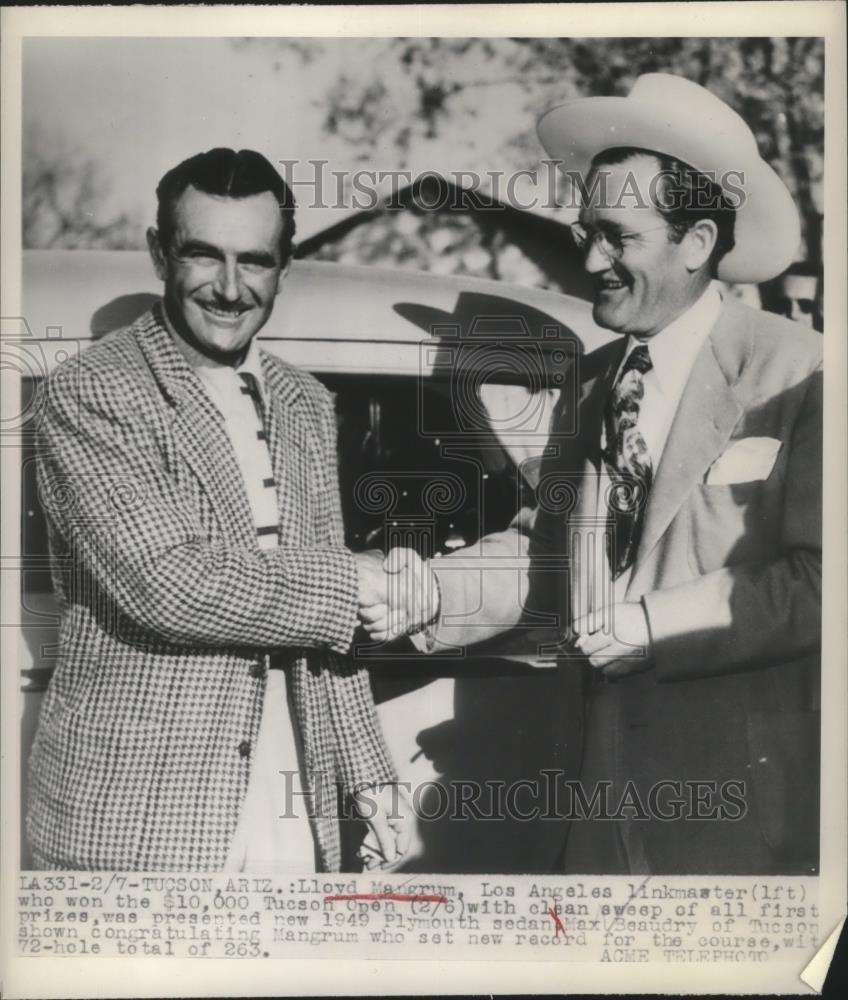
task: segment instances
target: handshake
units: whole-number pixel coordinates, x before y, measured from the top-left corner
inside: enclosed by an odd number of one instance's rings
[[[436,579],[429,566],[412,548],[394,548],[384,558],[382,552],[374,550],[356,554],[358,583],[359,618],[363,628],[373,641],[383,642],[418,631],[435,619],[439,611],[439,591]]]

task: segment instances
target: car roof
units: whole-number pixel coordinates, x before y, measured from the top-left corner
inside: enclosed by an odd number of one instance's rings
[[[611,338],[592,321],[591,304],[571,296],[489,280],[327,262],[295,261],[270,319],[259,336],[267,350],[313,370],[421,371],[420,344],[459,337],[542,342],[547,348],[563,337],[573,342],[578,351],[591,351]],[[132,322],[161,295],[161,286],[145,251],[77,250],[30,250],[23,253],[22,312],[30,336],[37,340],[72,340],[84,343]]]

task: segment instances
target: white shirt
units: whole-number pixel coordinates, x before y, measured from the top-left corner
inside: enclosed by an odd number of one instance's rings
[[[223,417],[243,479],[246,492],[258,531],[257,542],[261,548],[271,548],[277,545],[276,529],[278,520],[276,487],[273,483],[273,470],[267,441],[259,438],[258,433],[263,427],[251,396],[242,391],[245,385],[239,374],[244,371],[255,378],[266,412],[268,403],[265,391],[258,345],[253,339],[243,362],[235,369],[228,366],[208,366],[200,363],[194,367],[210,398]]]
[[[262,719],[252,759],[248,788],[224,871],[316,872],[315,841],[306,813],[299,760],[299,736],[289,680],[284,669],[268,669]],[[258,344],[253,339],[243,363],[236,368],[207,365],[199,355],[185,353],[215,406],[221,414],[241,472],[257,532],[259,548],[276,548],[278,516],[276,487],[268,444],[259,434],[265,430],[251,396],[241,391],[245,384],[238,374],[246,371],[254,376],[267,414],[267,402]],[[286,801],[284,781],[293,782],[289,799],[295,816],[281,817]]]
[[[696,356],[717,319],[722,300],[714,285],[710,285],[692,306],[659,333],[644,340],[629,335],[622,360],[613,383],[617,378],[628,357],[637,346],[646,344],[653,368],[643,376],[644,395],[640,405],[638,426],[651,456],[654,473],[657,471],[673,420]],[[602,428],[602,446],[605,441]]]
[[[628,356],[640,343],[647,346],[653,368],[643,375],[644,394],[640,404],[638,425],[651,457],[654,482],[674,418],[696,357],[717,320],[721,305],[721,295],[712,283],[694,304],[660,332],[643,340],[629,335],[621,363],[611,384],[614,385]],[[572,597],[573,613],[578,616],[589,611],[599,611],[611,603],[623,601],[633,568],[624,571],[613,583],[603,544],[590,544],[583,558],[579,559],[573,577]],[[606,468],[603,463],[600,471],[596,516],[600,523],[608,516],[605,501],[606,489],[610,482]],[[601,447],[605,445],[605,428],[601,428]]]

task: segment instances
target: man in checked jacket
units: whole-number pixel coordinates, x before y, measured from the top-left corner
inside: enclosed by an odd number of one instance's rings
[[[155,268],[165,285],[164,300],[132,325],[107,337],[51,376],[39,445],[40,493],[47,513],[61,618],[60,657],[43,706],[31,758],[28,830],[35,864],[39,869],[196,870],[337,870],[341,863],[337,789],[354,798],[387,860],[404,852],[408,830],[387,805],[395,776],[376,717],[367,675],[347,658],[360,607],[380,603],[386,579],[380,563],[344,548],[336,469],[334,413],[330,396],[316,380],[260,350],[255,340],[282,288],[292,248],[294,203],[291,192],[270,163],[257,152],[215,149],[182,162],[164,176],[158,187],[157,227],[147,233]],[[363,808],[363,788],[374,789]]]

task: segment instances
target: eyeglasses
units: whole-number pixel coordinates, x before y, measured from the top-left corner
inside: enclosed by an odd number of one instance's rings
[[[784,297],[779,300],[778,305],[778,309],[781,314],[786,316],[790,316],[793,310],[793,306],[797,306],[802,314],[810,315],[814,312],[815,304],[813,300],[808,298],[800,298]]]
[[[594,243],[611,263],[620,260],[624,253],[626,240],[630,239],[667,228],[667,223],[647,230],[615,233],[589,227],[579,222],[569,224],[570,233],[575,246],[579,251],[588,251]]]

